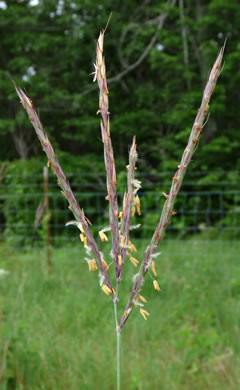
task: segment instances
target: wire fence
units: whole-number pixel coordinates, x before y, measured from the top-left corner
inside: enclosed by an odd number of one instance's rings
[[[12,175],[8,174],[0,184],[0,240],[11,240],[17,243],[42,244],[47,231],[46,227],[49,223],[52,244],[75,240],[78,232],[69,227],[65,228],[65,224],[73,218],[66,201],[61,194],[56,183],[56,178],[49,173],[47,195],[42,174],[36,175]],[[202,172],[194,173],[187,178],[175,204],[176,216],[172,217],[172,222],[168,228],[167,238],[189,239],[193,237],[203,240],[238,240],[240,236],[240,194],[238,173],[229,180],[229,174],[213,175],[208,175],[208,180]],[[106,195],[104,176],[95,174],[82,175],[70,174],[69,178],[75,195],[87,217],[93,224],[92,228],[94,234],[104,226],[108,225],[108,203],[105,199]],[[169,191],[171,174],[167,172],[160,174],[147,174],[138,178],[143,181],[143,189],[139,193],[141,201],[142,216],[134,216],[133,224],[141,224],[140,228],[133,233],[136,238],[150,238],[160,217],[162,207],[165,200],[162,192]],[[120,188],[119,205],[122,201],[122,195],[125,189],[120,180],[119,186]],[[49,212],[47,213],[45,207],[47,196],[49,203]]]

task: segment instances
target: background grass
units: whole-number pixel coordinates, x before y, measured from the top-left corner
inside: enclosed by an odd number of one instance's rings
[[[240,264],[239,259],[240,243],[218,242],[180,242],[166,241],[162,246],[162,253],[157,262],[157,267],[161,289],[160,294],[152,288],[152,279],[148,277],[141,293],[149,300],[145,307],[152,315],[145,322],[136,309],[123,330],[122,366],[122,385],[124,389],[135,390],[159,389],[163,390],[240,389],[240,341],[239,337],[240,317]],[[0,266],[11,273],[0,280],[1,320],[0,390],[20,389],[37,390],[115,389],[115,334],[112,301],[99,289],[97,273],[89,273],[87,265],[82,259],[81,246],[53,250],[53,271],[49,276],[46,271],[45,251],[33,249],[23,252],[0,245]],[[120,293],[122,308],[126,303],[130,280],[135,270],[130,262],[126,267]],[[143,249],[139,248],[137,259],[143,257]],[[140,247],[140,243],[134,243]]]

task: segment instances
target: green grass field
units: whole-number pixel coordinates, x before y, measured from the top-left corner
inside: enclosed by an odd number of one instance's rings
[[[123,332],[122,343],[122,389],[137,390],[199,390],[240,389],[240,243],[216,242],[194,242],[166,241],[162,246],[162,255],[158,258],[157,267],[161,292],[153,290],[151,277],[147,278],[142,293],[149,300],[145,307],[151,314],[148,321],[144,321],[137,308],[129,319]],[[116,373],[115,362],[115,329],[112,300],[99,289],[97,273],[89,272],[87,265],[82,259],[83,253],[79,244],[71,248],[52,250],[53,270],[49,276],[46,271],[44,250],[29,250],[25,253],[0,245],[0,267],[10,271],[9,275],[0,278],[1,341],[0,368],[0,390],[96,390],[114,390]],[[120,291],[122,308],[125,305],[129,291],[129,283],[135,270],[130,261],[126,268]],[[140,258],[144,251],[140,249],[137,257]]]

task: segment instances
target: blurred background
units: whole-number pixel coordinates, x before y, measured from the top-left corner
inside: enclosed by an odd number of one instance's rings
[[[170,229],[181,238],[192,234],[233,239],[239,238],[239,170],[240,166],[239,149],[240,142],[239,121],[239,34],[240,7],[238,1],[202,0],[186,1],[104,1],[98,4],[94,1],[10,1],[0,1],[1,35],[0,84],[0,141],[1,175],[0,200],[0,240],[11,239],[37,241],[39,237],[38,228],[33,228],[36,211],[43,195],[43,183],[42,172],[46,159],[32,127],[20,104],[12,83],[11,78],[29,95],[38,111],[42,122],[54,146],[60,161],[74,188],[81,206],[94,223],[101,224],[106,210],[103,147],[100,138],[99,118],[96,114],[98,107],[98,91],[90,74],[94,69],[95,45],[100,30],[104,27],[112,11],[112,17],[105,38],[105,49],[111,116],[111,132],[118,173],[118,182],[120,195],[124,190],[128,152],[134,134],[137,138],[138,150],[138,179],[142,181],[142,201],[144,225],[150,236],[161,209],[161,191],[167,191],[187,141],[209,72],[220,48],[227,39],[224,61],[224,68],[211,102],[210,115],[202,136],[197,152],[192,161],[176,209],[178,215]],[[62,227],[70,218],[65,202],[55,185],[55,179],[50,177],[50,198],[52,234],[64,236],[68,233]]]
[[[9,296],[2,308],[3,349],[0,376],[3,381],[2,389],[73,389],[114,388],[114,373],[108,376],[107,388],[103,386],[103,367],[99,363],[99,357],[112,352],[110,347],[93,355],[92,366],[86,366],[86,357],[91,356],[92,344],[85,351],[85,358],[73,351],[76,341],[73,337],[77,332],[84,341],[83,329],[89,328],[93,339],[100,320],[87,323],[82,305],[78,310],[78,328],[60,338],[63,314],[59,306],[59,290],[63,293],[62,303],[65,311],[65,329],[69,327],[77,311],[68,302],[73,302],[81,273],[87,271],[85,262],[79,262],[81,251],[77,231],[64,225],[73,218],[51,172],[42,174],[47,161],[32,127],[20,103],[11,80],[21,87],[33,102],[78,201],[93,225],[92,230],[96,237],[99,229],[108,224],[105,172],[98,111],[98,90],[91,74],[94,70],[96,43],[99,34],[112,14],[105,36],[105,48],[110,107],[111,133],[118,175],[119,203],[126,186],[126,168],[132,137],[136,134],[138,155],[136,178],[143,183],[140,192],[142,216],[136,216],[134,222],[142,225],[133,235],[141,257],[159,219],[164,199],[161,192],[167,192],[188,139],[211,67],[221,47],[227,38],[222,72],[210,103],[210,114],[174,208],[177,213],[168,229],[159,268],[162,273],[163,299],[152,296],[153,313],[158,307],[158,314],[136,333],[133,325],[129,325],[129,344],[136,353],[132,358],[138,363],[126,366],[125,387],[131,389],[239,389],[239,320],[240,272],[239,260],[240,216],[240,121],[239,116],[240,92],[240,5],[238,0],[141,0],[101,0],[8,0],[0,3],[0,263],[10,274],[3,278],[1,298]],[[96,281],[92,278],[91,297],[82,296],[87,317],[95,318],[101,307]],[[44,343],[39,336],[44,330],[38,327],[50,318],[53,311],[52,331],[47,333]],[[45,273],[46,246],[53,265],[54,274]],[[53,307],[46,308],[45,290],[51,293]],[[58,382],[57,373],[67,367],[65,381]],[[57,349],[60,345],[72,345],[71,358],[67,354],[68,348]],[[86,375],[77,371],[82,358]],[[146,347],[150,358],[141,362]],[[145,289],[152,295],[151,280]],[[145,347],[145,331],[151,346]],[[111,332],[103,321],[103,332]],[[202,285],[213,287],[203,293]],[[156,370],[161,370],[161,378],[155,376]],[[34,325],[31,335],[30,326],[33,317]],[[153,337],[156,328],[161,334]],[[34,383],[33,373],[39,370]],[[92,368],[96,374],[91,382]],[[162,333],[167,341],[161,343]],[[58,354],[63,358],[56,363]],[[55,340],[49,349],[50,340]],[[114,368],[104,367],[109,372]]]

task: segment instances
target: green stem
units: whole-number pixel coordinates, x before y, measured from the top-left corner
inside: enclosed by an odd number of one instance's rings
[[[116,293],[116,298],[114,302],[114,310],[116,329],[117,344],[116,347],[117,347],[116,352],[117,373],[117,390],[121,390],[121,331],[118,320],[118,306],[117,308],[118,302],[118,286],[117,284]]]
[[[121,334],[119,328],[117,331],[117,390],[120,390],[121,386]]]

